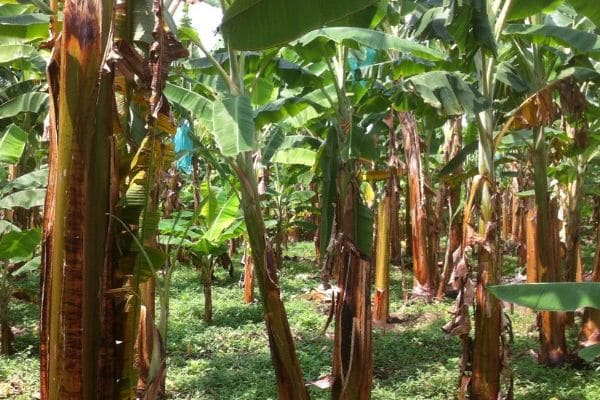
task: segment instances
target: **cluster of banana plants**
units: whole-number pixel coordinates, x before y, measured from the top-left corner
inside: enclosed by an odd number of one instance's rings
[[[245,234],[261,299],[280,399],[309,398],[282,299],[278,275],[289,231],[317,232],[318,261],[324,286],[336,284],[331,305],[334,330],[331,389],[333,399],[370,399],[373,376],[372,320],[385,324],[389,318],[389,269],[392,262],[411,265],[414,278],[410,293],[412,300],[442,299],[450,288],[458,296],[445,331],[463,341],[458,397],[491,400],[512,392],[508,341],[510,328],[499,301],[487,288],[502,283],[503,244],[517,245],[530,282],[572,281],[584,278],[580,239],[584,199],[598,198],[598,56],[600,15],[586,1],[446,0],[332,0],[328,1],[226,0],[210,3],[223,9],[223,48],[209,51],[187,20],[177,26],[168,10],[178,8],[178,1],[154,0],[14,1],[0,5],[0,158],[0,245],[11,249],[0,253],[0,317],[3,351],[11,346],[7,299],[14,295],[17,275],[36,270],[37,237],[42,229],[41,398],[155,398],[164,392],[170,287],[175,268],[187,257],[198,269],[205,296],[205,322],[212,320],[211,284],[215,262],[226,253],[226,241]],[[595,345],[600,324],[597,301],[585,301],[540,307],[540,363],[562,365],[568,354],[564,330],[570,316],[555,311],[586,306],[581,342]],[[181,185],[171,163],[184,154],[175,154],[172,143],[176,130],[173,114],[191,126],[190,175]],[[592,279],[600,280],[599,254]],[[564,262],[559,252],[561,237],[565,245]],[[155,324],[155,297],[160,311]],[[557,215],[564,214],[562,233]],[[48,153],[39,143],[49,141]]]

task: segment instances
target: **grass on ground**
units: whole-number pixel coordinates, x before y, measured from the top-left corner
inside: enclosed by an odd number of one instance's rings
[[[175,275],[172,293],[169,333],[167,390],[169,399],[244,400],[264,400],[277,398],[261,307],[258,303],[243,305],[243,293],[237,284],[237,276],[231,280],[224,271],[219,270],[213,291],[214,321],[209,327],[202,323],[203,298],[199,275],[191,268],[181,268]],[[396,266],[393,270],[390,310],[402,320],[393,329],[383,330],[377,327],[374,331],[374,385],[372,398],[378,400],[404,399],[443,400],[455,398],[457,381],[458,359],[461,350],[458,338],[445,336],[440,328],[446,322],[451,301],[442,303],[403,305],[400,270]],[[305,378],[312,381],[331,372],[332,339],[320,334],[327,318],[327,306],[301,296],[318,285],[318,272],[312,258],[312,244],[299,242],[290,248],[281,277],[283,296]],[[519,311],[512,314],[515,339],[512,347],[512,366],[515,378],[515,399],[540,400],[600,400],[600,363],[594,363],[584,369],[564,368],[547,369],[536,364],[529,354],[530,349],[537,349],[537,335],[532,328],[533,314]],[[9,357],[0,357],[0,398],[31,399],[38,390],[37,309],[33,306],[15,302],[12,309],[12,318],[19,332],[15,341],[16,355]],[[315,400],[329,399],[329,391],[310,387],[311,398]]]

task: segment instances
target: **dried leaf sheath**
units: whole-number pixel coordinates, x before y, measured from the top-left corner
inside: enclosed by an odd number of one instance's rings
[[[105,254],[108,228],[110,151],[108,139],[112,132],[110,118],[104,118],[111,113],[111,75],[101,75],[104,51],[108,36],[108,21],[102,15],[112,15],[112,1],[66,1],[64,8],[63,30],[48,71],[52,93],[50,183],[46,201],[47,209],[44,223],[42,316],[41,337],[41,399],[79,399],[112,397],[111,381],[98,371],[107,371],[110,340],[110,332],[101,328],[111,323],[105,323],[104,296],[106,271]]]

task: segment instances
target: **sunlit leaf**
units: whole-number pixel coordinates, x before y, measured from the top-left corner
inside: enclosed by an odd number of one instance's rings
[[[589,307],[600,309],[600,283],[596,282],[562,282],[560,283],[539,283],[517,284],[490,286],[489,290],[500,299],[513,303],[538,310],[561,311],[573,311],[580,308]]]

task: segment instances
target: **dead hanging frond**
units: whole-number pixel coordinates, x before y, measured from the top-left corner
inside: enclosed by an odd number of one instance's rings
[[[189,56],[189,52],[176,38],[173,32],[168,31],[165,26],[162,4],[162,0],[154,0],[153,9],[155,16],[155,23],[153,31],[154,42],[151,44],[149,54],[149,68],[152,74],[151,89],[152,94],[150,100],[151,118],[158,118],[159,112],[164,111],[163,103],[168,106],[168,102],[163,101],[163,92],[167,79],[170,65],[172,61]]]
[[[563,117],[566,132],[574,141],[575,148],[582,149],[588,146],[587,134],[588,132],[588,125],[585,113],[588,104],[586,99],[573,77],[562,81],[558,88],[560,100],[560,110]]]

